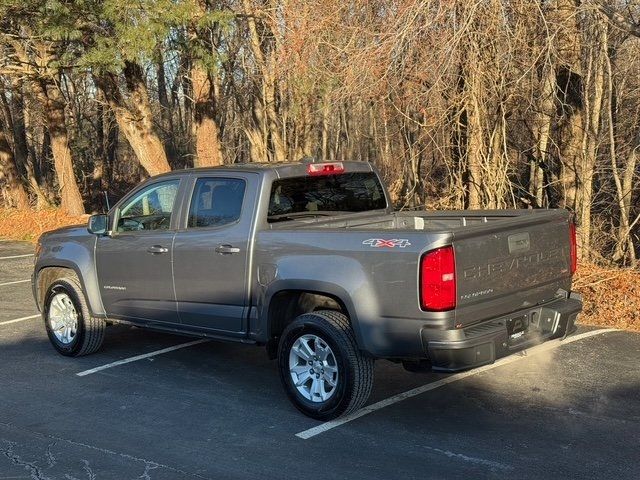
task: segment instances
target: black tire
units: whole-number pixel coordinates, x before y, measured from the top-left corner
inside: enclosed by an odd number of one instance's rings
[[[86,355],[96,352],[101,346],[103,342],[105,329],[105,320],[91,316],[81,286],[76,278],[66,277],[55,281],[50,285],[46,293],[43,311],[43,316],[48,336],[54,348],[62,355],[74,357]],[[58,339],[52,330],[50,315],[51,301],[59,293],[66,293],[71,300],[78,317],[77,333],[71,342],[65,344]]]
[[[346,316],[337,311],[318,311],[311,313],[303,314],[286,327],[281,337],[278,350],[278,364],[281,381],[290,400],[302,413],[313,418],[324,421],[354,412],[365,404],[369,397],[373,383],[374,360],[360,351],[357,346],[354,333]],[[296,340],[306,334],[314,334],[330,347],[335,357],[338,373],[335,391],[325,402],[314,402],[304,397],[295,386],[289,370],[289,356]]]

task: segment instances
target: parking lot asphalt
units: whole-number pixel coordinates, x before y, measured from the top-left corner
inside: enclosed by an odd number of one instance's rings
[[[33,262],[31,245],[0,240],[0,479],[278,479],[456,479],[460,478],[577,479],[640,479],[640,335],[627,332],[602,332],[519,358],[461,378],[435,373],[409,374],[399,365],[384,361],[376,362],[374,391],[369,404],[385,406],[305,439],[295,434],[323,425],[298,413],[284,396],[275,365],[261,348],[211,341],[199,343],[82,376],[76,373],[188,342],[194,339],[118,325],[108,327],[104,347],[96,354],[75,359],[62,357],[50,346],[42,323],[32,299],[29,282],[11,283],[29,279]],[[435,386],[405,399],[395,396],[427,385]],[[580,334],[594,329],[581,325]]]

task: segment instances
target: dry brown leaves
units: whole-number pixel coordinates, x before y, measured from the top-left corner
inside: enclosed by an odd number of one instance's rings
[[[640,271],[631,269],[615,269],[605,268],[590,264],[583,264],[579,267],[574,283],[574,289],[582,294],[584,299],[584,309],[579,321],[580,323],[640,331]],[[56,209],[50,209],[38,211],[30,210],[0,209],[0,237],[35,242],[43,232],[74,224],[86,224],[88,216],[75,217],[67,215]]]
[[[69,216],[58,209],[30,210],[0,209],[0,237],[35,242],[42,233],[61,227],[78,224],[86,224],[88,219],[88,215],[78,216]]]
[[[583,313],[579,318],[579,323],[586,324],[640,331],[640,272],[636,269],[617,269],[605,268],[589,264],[584,264],[579,267],[574,283],[574,289],[583,295],[584,305]]]

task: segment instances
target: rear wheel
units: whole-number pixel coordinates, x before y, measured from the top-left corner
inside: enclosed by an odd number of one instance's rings
[[[56,350],[64,356],[80,356],[93,353],[101,347],[104,337],[105,320],[91,316],[79,282],[73,278],[64,278],[53,281],[46,293],[43,313],[48,337]]]
[[[281,337],[278,354],[279,373],[287,395],[296,407],[308,416],[321,420],[327,420],[351,413],[364,405],[369,397],[373,382],[373,360],[358,350],[353,331],[346,316],[341,313],[333,311],[318,311],[300,316],[286,328]]]

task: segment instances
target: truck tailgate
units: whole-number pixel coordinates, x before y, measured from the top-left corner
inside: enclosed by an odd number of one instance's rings
[[[453,244],[456,262],[457,298],[456,321],[465,325],[543,303],[565,294],[571,288],[571,247],[568,211],[550,210],[531,215],[502,220],[454,232]]]

